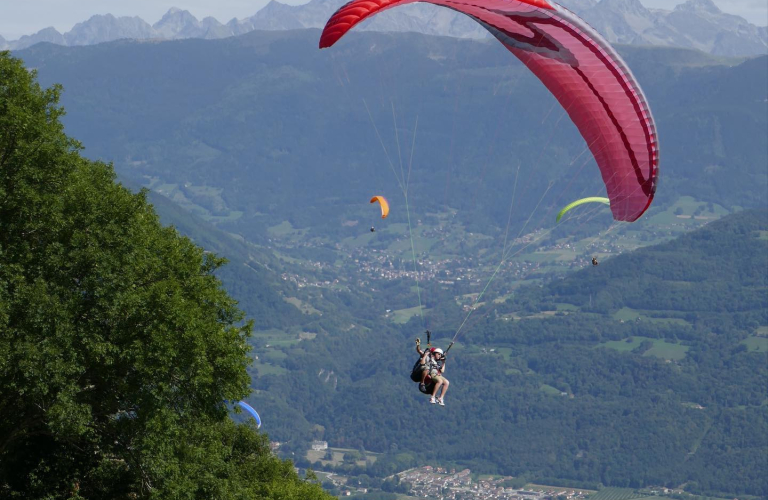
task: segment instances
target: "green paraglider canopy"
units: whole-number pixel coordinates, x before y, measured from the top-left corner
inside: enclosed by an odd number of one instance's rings
[[[590,203],[602,203],[608,205],[610,204],[610,200],[608,198],[600,197],[588,197],[573,202],[564,207],[557,215],[556,222],[560,222],[563,215],[572,209],[583,204]]]

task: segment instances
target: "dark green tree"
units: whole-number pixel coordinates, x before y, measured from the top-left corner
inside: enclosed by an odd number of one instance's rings
[[[81,144],[65,135],[60,118],[64,112],[58,104],[61,87],[42,89],[22,62],[0,52],[0,498],[266,498],[293,499],[328,498],[317,484],[299,479],[290,462],[277,459],[270,453],[268,441],[252,424],[234,424],[224,402],[246,397],[249,383],[246,369],[251,326],[212,273],[225,262],[160,224],[144,193],[134,194],[116,183],[111,166],[80,157]]]

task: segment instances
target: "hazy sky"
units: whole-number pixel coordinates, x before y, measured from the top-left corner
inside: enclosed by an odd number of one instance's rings
[[[215,17],[221,22],[226,22],[235,17],[240,18],[248,17],[256,13],[269,0],[58,0],[0,0],[0,35],[9,40],[14,40],[23,35],[32,34],[46,27],[52,26],[62,33],[70,30],[74,24],[86,20],[92,15],[110,13],[116,16],[138,16],[151,24],[159,20],[169,8],[176,7],[187,10],[199,19],[209,16]],[[753,23],[762,26],[768,25],[768,2],[764,0],[715,0],[716,4],[725,12],[741,15]],[[646,6],[671,9],[675,5],[683,2],[679,0],[641,0]],[[306,3],[306,0],[279,0],[283,3],[294,4]]]

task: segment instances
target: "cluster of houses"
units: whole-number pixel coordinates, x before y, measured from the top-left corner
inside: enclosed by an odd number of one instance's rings
[[[521,489],[507,486],[508,478],[484,479],[473,481],[470,469],[465,469],[458,472],[454,469],[449,470],[439,467],[424,466],[398,473],[401,482],[407,482],[411,484],[410,495],[421,498],[427,498],[437,500],[543,500],[559,498],[565,498],[569,500],[582,500],[588,496],[589,492],[572,489]]]

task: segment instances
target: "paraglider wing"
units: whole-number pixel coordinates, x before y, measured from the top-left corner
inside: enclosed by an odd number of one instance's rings
[[[379,202],[381,209],[381,215],[382,219],[386,218],[389,213],[389,205],[387,200],[382,196],[374,196],[369,202],[372,203]]]
[[[257,428],[261,428],[261,420],[257,412],[251,406],[246,403],[242,401],[237,401],[239,402],[235,403],[247,412],[253,417],[257,424]]]
[[[600,197],[588,197],[573,202],[567,205],[558,213],[556,218],[556,222],[560,222],[563,215],[572,209],[583,204],[590,203],[602,203],[608,205],[610,204],[610,200],[608,198]]]
[[[651,204],[657,186],[659,155],[656,126],[641,88],[619,55],[598,33],[570,11],[549,0],[423,0],[428,3],[450,8],[467,15],[482,25],[531,70],[559,101],[581,133],[596,160],[606,187],[614,220],[633,221],[639,218]],[[416,2],[418,0],[353,0],[340,8],[327,22],[320,39],[320,48],[330,47],[348,31],[361,21],[385,9]]]

